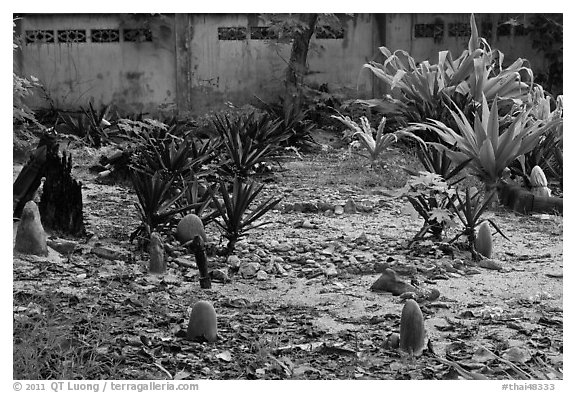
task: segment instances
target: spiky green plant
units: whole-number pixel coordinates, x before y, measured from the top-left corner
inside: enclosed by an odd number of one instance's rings
[[[175,177],[166,173],[158,172],[151,176],[149,174],[134,170],[132,173],[132,183],[139,202],[135,205],[140,216],[141,222],[138,228],[134,231],[130,237],[131,241],[138,237],[141,239],[149,239],[151,233],[169,222],[171,218],[180,213],[188,212],[195,208],[195,204],[191,203],[179,206],[174,205],[185,195],[185,190],[174,195],[172,191],[175,187]]]
[[[464,160],[456,165],[452,159],[448,155],[445,149],[440,149],[433,144],[420,144],[416,152],[418,158],[426,171],[440,175],[451,187],[463,180],[465,177],[461,177],[455,180],[454,179],[468,164],[472,159]],[[404,168],[409,174],[418,176],[419,172],[410,168]]]
[[[457,234],[450,242],[451,243],[455,241],[462,236],[465,236],[466,238],[474,259],[480,258],[475,250],[476,232],[475,228],[487,220],[505,239],[510,240],[500,229],[496,223],[491,219],[482,219],[481,217],[494,199],[496,195],[496,190],[493,190],[484,197],[482,197],[479,190],[471,196],[470,188],[465,188],[465,197],[461,197],[457,189],[453,197],[448,199],[448,205],[453,213],[458,217],[464,226],[464,229]]]
[[[368,152],[371,165],[374,166],[381,153],[401,138],[411,138],[416,140],[423,144],[425,142],[409,131],[400,130],[389,133],[385,133],[386,118],[384,116],[381,120],[377,130],[372,128],[367,118],[363,116],[360,119],[360,126],[347,116],[337,116],[333,115],[332,117],[340,121],[353,131],[352,137],[356,136],[361,144]]]
[[[495,100],[505,101],[520,104],[529,102],[534,87],[532,70],[527,67],[525,59],[518,59],[507,68],[503,68],[504,54],[497,50],[493,50],[484,38],[479,37],[473,13],[470,18],[470,37],[467,48],[455,59],[449,50],[438,52],[438,63],[432,64],[428,61],[417,62],[409,53],[403,50],[392,52],[386,47],[379,48],[385,60],[381,63],[373,61],[363,65],[380,81],[384,83],[389,90],[390,94],[372,99],[356,101],[390,116],[396,116],[405,119],[406,123],[423,122],[433,119],[439,120],[451,126],[452,119],[447,108],[454,101],[471,120],[474,108],[485,97],[489,103]],[[426,135],[427,140],[432,137]]]
[[[241,116],[233,120],[228,116],[221,117],[217,115],[212,123],[218,133],[223,150],[222,159],[219,168],[220,172],[227,177],[232,178],[239,176],[245,178],[251,174],[255,165],[263,161],[277,151],[279,142],[282,140],[283,136],[275,131],[279,128],[279,122],[274,122],[258,120],[254,112],[247,116]]]
[[[516,115],[511,123],[501,130],[500,125],[497,100],[493,101],[491,109],[489,109],[486,99],[482,97],[482,106],[481,111],[477,112],[472,126],[462,111],[456,107],[456,111],[449,110],[458,127],[458,132],[436,120],[431,120],[426,123],[415,124],[409,129],[429,129],[435,131],[447,145],[456,148],[456,152],[442,144],[435,144],[439,149],[444,149],[449,157],[457,163],[472,159],[469,165],[474,172],[486,185],[487,190],[494,188],[501,177],[504,170],[518,157],[532,150],[538,143],[541,136],[551,127],[557,124],[557,120],[547,121],[535,120],[530,117],[528,111],[522,111]]]
[[[209,189],[216,209],[219,213],[221,220],[215,220],[215,223],[222,229],[224,237],[228,240],[227,251],[229,255],[233,250],[237,241],[246,235],[247,232],[268,223],[266,222],[255,224],[255,222],[272,209],[280,202],[282,198],[269,198],[250,210],[249,207],[263,189],[263,186],[251,181],[246,182],[237,177],[232,184],[232,192],[230,195],[227,190],[227,185],[224,181],[220,181],[219,186],[219,193],[222,199],[222,203],[214,190]]]

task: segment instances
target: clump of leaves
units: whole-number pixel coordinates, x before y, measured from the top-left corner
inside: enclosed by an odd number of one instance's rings
[[[101,110],[96,110],[90,102],[88,108],[81,108],[81,112],[78,116],[66,113],[59,113],[59,117],[56,126],[59,131],[79,137],[88,145],[98,148],[104,143],[109,141],[109,128],[111,124],[105,118],[109,110],[109,106],[104,106]]]
[[[339,120],[353,131],[352,137],[357,137],[361,144],[368,152],[372,168],[381,154],[381,153],[400,139],[408,137],[417,140],[424,145],[424,141],[409,131],[401,130],[389,133],[385,133],[386,118],[383,116],[377,130],[372,128],[366,117],[361,117],[359,125],[348,117],[338,116],[331,116]]]
[[[182,198],[175,202],[176,206],[181,207],[188,206],[192,206],[191,212],[197,215],[202,221],[205,226],[219,215],[218,210],[208,211],[208,207],[212,201],[211,194],[208,187],[202,182],[195,178],[193,181],[188,183],[188,185],[183,192]]]
[[[224,237],[228,240],[227,249],[228,254],[232,253],[237,241],[246,235],[247,232],[268,223],[266,222],[256,224],[255,222],[276,206],[280,202],[282,198],[269,198],[250,210],[248,209],[262,190],[263,186],[251,181],[246,182],[237,177],[233,181],[231,195],[227,190],[227,184],[221,180],[219,184],[219,192],[222,199],[221,202],[214,190],[210,189],[212,199],[221,219],[214,222],[221,228]]]
[[[476,227],[486,221],[490,223],[505,239],[510,240],[500,229],[492,219],[480,219],[496,196],[496,190],[491,191],[490,193],[483,197],[480,195],[480,191],[476,191],[472,196],[470,188],[465,188],[465,196],[461,197],[457,190],[453,195],[453,197],[448,199],[448,205],[450,209],[460,220],[465,228],[457,234],[450,242],[451,243],[455,241],[462,236],[465,236],[466,238],[474,259],[478,259],[479,256],[475,249],[476,233]]]
[[[149,174],[134,170],[132,174],[132,183],[139,202],[135,205],[140,215],[141,223],[137,229],[131,234],[130,239],[132,242],[135,238],[139,238],[144,244],[150,236],[153,231],[159,231],[177,214],[191,211],[196,205],[191,203],[178,206],[174,205],[186,194],[183,192],[174,192],[176,181],[174,176],[159,171],[150,176]]]
[[[484,38],[479,37],[473,13],[470,18],[470,37],[467,48],[455,59],[450,51],[438,52],[438,63],[432,64],[428,61],[417,62],[410,54],[402,50],[392,52],[386,47],[379,48],[385,59],[383,63],[372,61],[363,66],[368,69],[389,88],[390,94],[380,98],[357,101],[383,113],[404,118],[407,123],[415,122],[419,123],[434,119],[441,121],[451,127],[455,126],[448,110],[450,102],[456,102],[468,119],[472,119],[474,107],[485,97],[489,102],[500,100],[517,103],[528,102],[533,84],[533,74],[531,69],[525,66],[526,61],[520,58],[503,70],[503,54],[497,50],[493,50]],[[425,135],[428,138],[435,135]]]
[[[260,106],[274,119],[280,122],[279,133],[283,137],[278,143],[283,146],[308,147],[316,143],[312,137],[311,133],[315,126],[313,122],[308,119],[310,112],[307,110],[300,109],[290,106],[287,111],[281,98],[279,103],[267,103],[257,97],[259,101]]]
[[[542,121],[553,121],[557,123],[552,126],[540,137],[537,145],[531,151],[520,156],[512,163],[510,167],[513,173],[523,178],[526,184],[529,184],[529,175],[535,166],[540,166],[548,178],[553,178],[562,182],[563,172],[563,96],[558,96],[555,102],[555,108],[551,112],[551,96],[545,96],[544,92],[541,88],[536,90],[540,93],[535,95],[533,106],[530,110],[531,115],[536,119]]]
[[[430,233],[431,240],[436,241],[441,241],[443,234],[452,222],[452,217],[448,207],[448,203],[450,199],[454,194],[454,190],[450,189],[447,183],[440,175],[431,172],[421,171],[418,176],[411,176],[407,183],[400,191],[400,195],[405,196],[417,212],[424,220],[424,224],[418,233],[414,236],[413,241],[421,240],[425,238],[426,234]]]
[[[236,118],[216,116],[213,122],[215,128],[220,138],[223,148],[222,161],[219,168],[220,173],[230,178],[240,177],[245,178],[251,174],[255,165],[265,160],[277,151],[279,142],[286,136],[278,132],[279,126],[279,122],[272,122],[267,118],[257,118],[255,113],[253,112],[246,116],[243,115]]]
[[[448,156],[458,164],[470,159],[469,165],[474,172],[486,185],[487,189],[494,188],[501,177],[504,170],[518,157],[532,150],[538,143],[541,136],[550,128],[558,124],[559,120],[544,121],[531,119],[528,111],[520,111],[503,131],[500,130],[500,125],[497,100],[494,100],[490,109],[487,102],[483,97],[481,110],[476,115],[472,125],[462,111],[456,107],[456,111],[450,111],[458,127],[458,132],[454,130],[437,120],[431,120],[427,123],[421,123],[414,126],[416,128],[427,128],[436,132],[446,144],[455,148],[455,151],[441,144],[435,145],[445,150]]]
[[[455,177],[467,166],[471,159],[465,160],[456,165],[452,159],[448,155],[445,149],[441,149],[435,146],[435,144],[430,143],[426,144],[420,144],[420,145],[416,152],[418,158],[424,167],[426,171],[440,175],[451,187],[463,180],[464,176],[454,180]],[[417,175],[418,172],[414,171],[409,168],[405,168],[411,175]]]

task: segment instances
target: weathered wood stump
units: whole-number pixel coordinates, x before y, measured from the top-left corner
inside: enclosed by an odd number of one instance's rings
[[[524,214],[536,213],[559,214],[563,214],[563,199],[556,197],[536,196],[531,192],[517,185],[506,183],[501,183],[497,186],[500,202],[501,204],[510,208],[517,212]]]
[[[22,169],[15,181],[13,185],[13,216],[17,218],[21,216],[23,209],[27,202],[33,199],[35,194],[41,183],[41,180],[45,175],[47,157],[58,157],[58,146],[53,135],[46,133],[41,136],[37,147],[31,155],[28,161]]]
[[[72,178],[71,172],[72,166],[71,154],[67,156],[64,151],[62,157],[58,155],[54,156],[48,155],[46,162],[46,179],[44,183],[43,190],[39,206],[43,225],[47,228],[74,236],[83,236],[85,232],[83,217],[83,208],[81,188],[81,183]]]

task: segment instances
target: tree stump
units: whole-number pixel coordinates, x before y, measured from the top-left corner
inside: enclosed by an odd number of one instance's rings
[[[47,157],[45,170],[46,176],[40,201],[39,207],[44,227],[77,237],[85,235],[85,230],[83,218],[83,208],[81,188],[81,183],[72,178],[71,172],[72,166],[71,154],[67,156],[64,151],[61,158],[59,155]]]
[[[38,145],[21,171],[13,184],[13,216],[17,218],[21,216],[23,209],[27,202],[32,200],[41,183],[41,180],[45,175],[46,162],[49,157],[58,157],[58,146],[53,135],[45,132],[40,138]]]

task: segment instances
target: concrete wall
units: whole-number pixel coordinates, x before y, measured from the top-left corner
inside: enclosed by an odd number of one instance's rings
[[[254,95],[266,100],[275,100],[282,92],[287,60],[290,56],[290,45],[270,40],[253,39],[250,34],[243,40],[218,40],[218,27],[244,27],[248,30],[254,26],[264,26],[262,20],[255,15],[237,14],[215,14],[213,15],[193,15],[190,24],[193,31],[190,42],[191,62],[191,70],[192,112],[201,112],[221,106],[224,100],[239,104],[253,100]],[[359,78],[361,67],[375,52],[373,33],[373,17],[368,14],[361,14],[347,22],[346,33],[343,39],[316,39],[313,35],[309,52],[308,60],[310,75],[306,78],[308,82],[325,83],[332,89],[366,90],[370,88],[370,77]]]
[[[223,107],[226,100],[240,106],[253,100],[255,95],[265,100],[275,100],[281,94],[290,46],[271,40],[255,39],[249,32],[252,27],[263,26],[264,22],[255,14],[183,14],[156,16],[142,16],[78,14],[50,15],[33,14],[25,16],[18,27],[20,31],[37,30],[85,29],[89,34],[92,29],[112,28],[121,31],[126,28],[143,27],[151,30],[153,42],[127,42],[121,37],[118,42],[96,43],[89,41],[81,43],[33,43],[23,46],[18,63],[22,75],[33,75],[39,78],[59,108],[77,108],[91,100],[98,106],[108,104],[134,111],[155,112],[164,108],[178,108],[181,112],[202,113]],[[313,36],[308,58],[310,73],[306,78],[308,82],[327,83],[331,91],[345,90],[355,95],[369,95],[374,91],[373,78],[368,70],[362,71],[362,64],[378,58],[378,46],[387,46],[390,50],[402,49],[408,51],[417,61],[428,60],[436,63],[439,50],[450,49],[456,58],[468,44],[469,14],[356,14],[346,22],[344,37],[337,39],[320,39]],[[492,47],[501,50],[509,64],[519,57],[528,58],[535,70],[541,69],[545,62],[531,47],[531,41],[525,36],[497,34],[496,27],[503,17],[499,14],[477,14],[477,24]],[[442,34],[434,37],[415,37],[415,27],[434,23],[443,25]],[[219,39],[218,27],[244,28],[248,33],[242,40]],[[491,22],[494,27],[488,38],[482,31],[484,22]],[[460,22],[461,34],[455,36],[448,26]],[[45,102],[37,99],[33,106],[46,106]]]
[[[87,42],[73,43],[31,43],[23,46],[19,65],[21,75],[33,75],[39,78],[53,100],[59,108],[77,109],[80,105],[85,106],[92,100],[96,107],[113,103],[118,108],[137,112],[154,110],[160,106],[173,104],[175,97],[175,52],[172,34],[172,18],[166,18],[145,22],[154,35],[152,42],[125,42],[121,32],[125,28],[142,26],[142,21],[135,21],[119,15],[68,14],[64,15],[36,15],[24,16],[18,28],[24,33],[28,30],[46,30],[85,29],[89,35],[91,29],[120,29],[120,42],[93,43],[89,38]],[[45,106],[38,98],[33,104]]]

